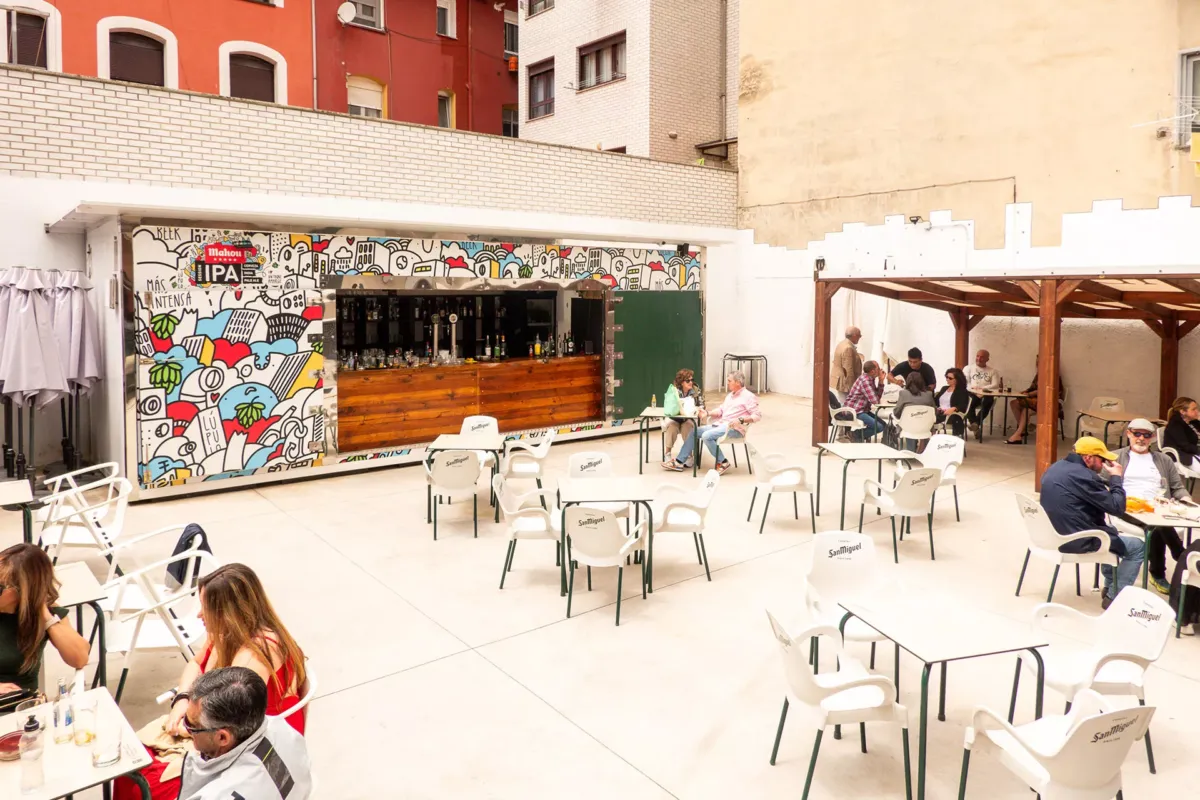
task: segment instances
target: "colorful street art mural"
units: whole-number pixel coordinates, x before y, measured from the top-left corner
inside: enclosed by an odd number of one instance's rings
[[[137,476],[145,488],[320,466],[326,456],[323,399],[323,336],[321,290],[329,276],[369,274],[397,276],[567,280],[594,278],[620,290],[699,291],[701,266],[697,252],[575,247],[205,229],[167,226],[142,226],[132,232],[135,308],[134,348],[137,354]],[[350,454],[333,459],[334,464],[416,454],[420,450],[392,449],[378,453]],[[576,434],[605,426],[603,422],[562,429]]]

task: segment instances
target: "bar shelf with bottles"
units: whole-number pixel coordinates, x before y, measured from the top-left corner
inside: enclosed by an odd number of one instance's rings
[[[564,298],[561,292],[504,292],[488,294],[423,294],[401,291],[338,290],[337,295],[337,354],[338,450],[343,452],[431,442],[438,434],[459,432],[463,418],[479,414],[497,417],[502,433],[604,419],[602,300],[579,297]]]

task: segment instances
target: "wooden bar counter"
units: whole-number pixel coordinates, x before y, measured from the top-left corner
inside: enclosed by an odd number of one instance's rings
[[[501,433],[604,419],[604,388],[602,366],[600,355],[551,358],[546,361],[524,358],[450,366],[344,371],[337,374],[338,450],[344,452],[432,442],[441,433],[458,433],[464,417],[478,414],[497,417]]]

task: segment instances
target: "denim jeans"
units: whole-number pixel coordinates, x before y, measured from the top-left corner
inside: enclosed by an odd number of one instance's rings
[[[1125,547],[1126,552],[1124,557],[1120,558],[1116,571],[1116,586],[1113,588],[1113,566],[1105,564],[1101,566],[1101,572],[1104,577],[1104,588],[1103,595],[1113,599],[1124,588],[1135,583],[1143,565],[1145,554],[1145,542],[1143,536],[1134,536],[1121,533],[1120,538]]]
[[[855,433],[864,441],[872,439],[883,430],[884,425],[879,419],[869,412],[864,411],[857,414],[858,419],[867,427]]]
[[[729,431],[729,426],[725,423],[717,423],[700,427],[700,438],[702,443],[713,455],[718,464],[726,460],[715,442]],[[685,463],[689,455],[691,455],[694,444],[694,438],[690,437],[684,442],[676,459],[681,463]],[[740,434],[733,432],[730,436],[740,438]]]

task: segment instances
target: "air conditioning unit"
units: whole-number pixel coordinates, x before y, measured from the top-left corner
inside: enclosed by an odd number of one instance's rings
[[[507,60],[508,68],[510,72],[514,73],[518,71],[519,67],[519,61],[517,55],[510,55]]]

